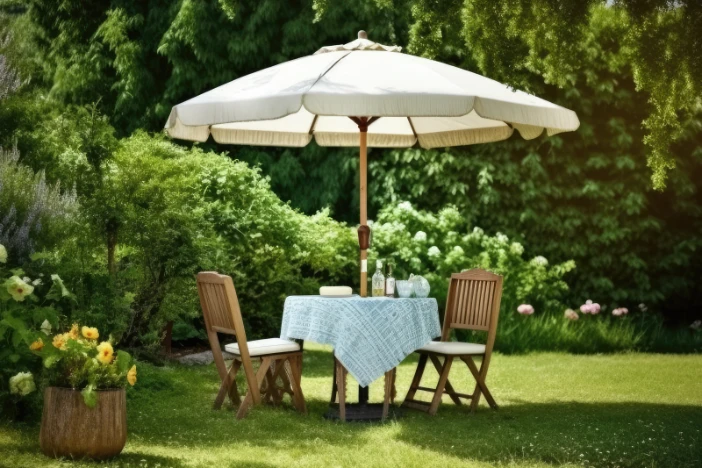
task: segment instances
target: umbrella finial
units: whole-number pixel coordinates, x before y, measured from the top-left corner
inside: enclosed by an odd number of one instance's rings
[[[362,30],[361,29],[358,33],[358,39],[368,39],[368,37],[366,31]]]

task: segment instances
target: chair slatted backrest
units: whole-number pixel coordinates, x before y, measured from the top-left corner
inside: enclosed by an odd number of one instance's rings
[[[480,269],[474,269],[459,273],[452,274],[450,281],[441,340],[448,341],[452,329],[465,329],[488,332],[488,342],[490,346],[494,340],[499,312],[503,280],[502,276]]]
[[[224,333],[236,336],[242,357],[249,358],[245,330],[236,292],[231,277],[213,272],[200,272],[197,276],[198,291],[208,336],[212,345],[214,345],[213,340],[217,340],[216,333]]]

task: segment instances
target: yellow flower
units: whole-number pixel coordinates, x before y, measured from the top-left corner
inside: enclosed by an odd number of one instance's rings
[[[4,245],[0,244],[0,263],[6,263],[7,261],[8,254],[6,249]]]
[[[79,338],[79,326],[77,323],[73,323],[71,330],[68,333],[69,338],[76,340]]]
[[[103,342],[98,345],[97,349],[98,353],[97,355],[97,359],[104,364],[108,364],[112,363],[114,351],[112,345],[108,342]]]
[[[27,283],[17,276],[12,276],[6,283],[7,290],[15,301],[23,302],[26,296],[32,294],[34,287]]]
[[[33,342],[30,346],[30,350],[35,351],[40,351],[44,346],[43,340],[40,338],[37,339],[37,340]]]
[[[53,346],[61,350],[65,350],[66,349],[66,345],[67,339],[66,334],[58,334],[54,336],[53,341]]]
[[[134,386],[137,380],[137,374],[136,365],[133,365],[127,374],[127,380],[131,386]]]
[[[87,339],[93,340],[97,340],[99,336],[99,332],[98,332],[97,328],[93,327],[82,326],[82,335]]]

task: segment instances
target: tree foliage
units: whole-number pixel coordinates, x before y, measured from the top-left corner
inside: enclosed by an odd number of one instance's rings
[[[665,187],[668,173],[675,166],[676,158],[674,143],[682,136],[685,119],[696,111],[702,87],[702,3],[696,0],[618,0],[604,8],[605,0],[511,0],[496,2],[489,0],[471,0],[464,2],[438,2],[443,6],[437,10],[436,1],[420,0],[413,6],[414,28],[410,48],[413,52],[432,57],[438,57],[450,42],[454,48],[463,45],[470,50],[480,70],[489,76],[521,89],[540,92],[544,83],[566,87],[576,86],[575,76],[586,71],[580,45],[587,40],[592,19],[601,14],[601,8],[612,9],[625,29],[619,38],[637,88],[648,95],[649,106],[642,120],[648,133],[644,136],[653,185],[657,190]],[[434,34],[423,34],[430,27]]]
[[[528,142],[517,138],[495,144],[427,151],[416,150],[393,151],[380,158],[371,158],[371,191],[379,205],[407,199],[421,208],[437,211],[450,201],[470,220],[490,232],[502,232],[523,242],[529,253],[543,255],[554,261],[576,260],[577,267],[568,277],[571,299],[579,302],[591,297],[604,303],[621,302],[633,307],[642,302],[658,307],[671,317],[695,319],[700,304],[696,289],[700,261],[702,216],[699,199],[702,164],[702,114],[699,109],[680,122],[682,134],[673,146],[676,165],[669,173],[671,184],[665,192],[651,190],[641,124],[648,111],[645,94],[638,90],[628,63],[627,46],[621,41],[630,27],[619,11],[601,7],[589,17],[586,36],[571,53],[580,57],[581,65],[570,74],[573,85],[563,89],[541,83],[540,95],[578,111],[582,127],[576,132]],[[537,83],[538,74],[530,78]]]
[[[38,29],[35,39],[44,68],[39,77],[51,87],[52,95],[72,104],[99,103],[101,111],[109,116],[121,136],[139,128],[157,130],[161,128],[173,104],[257,70],[313,52],[324,44],[348,42],[361,28],[372,28],[376,38],[391,42],[406,42],[405,32],[410,11],[379,8],[372,3],[341,5],[328,13],[322,21],[314,22],[314,12],[309,1],[293,4],[272,0],[235,2],[220,0],[171,2],[162,0],[139,2],[128,0],[74,2],[70,0],[30,0],[28,14]]]

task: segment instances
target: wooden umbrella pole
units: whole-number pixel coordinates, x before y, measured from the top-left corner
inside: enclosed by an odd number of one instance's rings
[[[358,126],[360,134],[360,162],[359,166],[360,178],[360,196],[359,200],[360,206],[360,225],[358,231],[360,255],[360,293],[361,297],[367,297],[367,277],[368,273],[367,256],[367,250],[370,244],[370,229],[367,224],[367,134],[368,126],[377,120],[379,117],[350,117]]]
[[[359,126],[360,130],[360,196],[359,200],[360,206],[360,226],[367,226],[367,126],[363,127]],[[368,268],[367,263],[367,246],[360,244],[360,293],[361,297],[367,297],[367,272]]]

